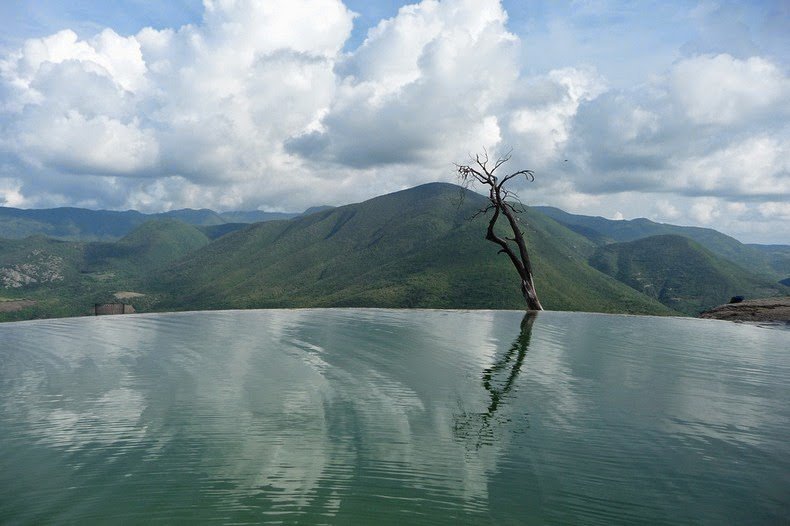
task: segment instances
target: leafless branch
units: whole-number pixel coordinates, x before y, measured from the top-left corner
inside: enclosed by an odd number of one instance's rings
[[[482,209],[480,209],[473,214],[470,219],[476,219],[478,216],[485,215],[491,210],[494,208],[494,205],[488,205],[488,206]]]
[[[483,149],[483,154],[469,155],[472,163],[468,165],[455,164],[458,177],[465,186],[475,182],[488,186],[490,204],[473,215],[472,220],[493,210],[486,232],[486,239],[500,246],[499,252],[507,255],[518,272],[521,279],[521,289],[530,310],[543,310],[535,291],[531,264],[523,233],[519,226],[518,214],[523,211],[523,205],[516,194],[503,187],[507,182],[522,175],[527,181],[534,181],[534,171],[526,169],[515,171],[499,179],[493,173],[512,158],[512,150],[497,159],[491,169],[487,168],[490,160],[487,150]],[[513,236],[501,238],[497,235],[495,228],[500,215],[504,215]],[[522,207],[520,211],[513,205],[512,200]]]
[[[491,173],[492,173],[503,164],[507,162],[511,159],[512,153],[512,147],[505,155],[499,158],[495,164],[495,165],[491,171]]]

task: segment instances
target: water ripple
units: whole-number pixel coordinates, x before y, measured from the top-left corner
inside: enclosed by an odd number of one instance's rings
[[[697,320],[545,312],[534,318],[517,312],[399,311],[372,309],[234,311],[72,319],[0,324],[0,523],[161,522],[364,524],[572,524],[781,523],[790,521],[790,448],[785,440],[790,429],[788,331]]]

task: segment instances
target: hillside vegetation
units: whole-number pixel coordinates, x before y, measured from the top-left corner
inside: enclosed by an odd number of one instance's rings
[[[768,263],[778,275],[783,276],[785,280],[790,281],[790,245],[760,245],[750,244],[749,247],[760,252],[766,258]]]
[[[469,219],[484,203],[483,197],[467,191],[462,202],[459,186],[431,184],[288,221],[262,223],[224,237],[164,272],[155,285],[157,292],[178,291],[163,301],[162,308],[227,308],[325,306],[427,307],[438,308],[524,308],[517,280],[507,259],[497,255],[494,247],[484,240],[485,218]],[[533,248],[536,278],[545,308],[621,312],[671,313],[669,309],[590,267],[585,260],[595,250],[593,243],[542,215],[528,210],[524,215],[528,241]]]
[[[90,314],[94,302],[131,301],[138,311],[273,307],[330,307],[335,306],[524,309],[516,274],[507,258],[496,253],[496,247],[484,239],[487,218],[469,219],[486,204],[486,198],[453,185],[434,183],[337,208],[316,208],[312,214],[258,223],[217,223],[217,214],[207,209],[157,216],[113,241],[83,242],[56,240],[40,235],[19,239],[0,239],[0,320]],[[654,314],[692,314],[727,301],[731,295],[768,296],[787,294],[790,289],[778,283],[787,247],[746,246],[719,233],[642,221],[618,222],[548,210],[558,221],[535,208],[526,208],[521,217],[534,264],[536,283],[542,303],[547,309]],[[138,219],[135,212],[118,212],[102,225],[93,225],[92,233],[119,233],[119,217]],[[757,254],[764,258],[747,270],[722,254]],[[82,215],[68,210],[68,224],[46,223],[60,231],[87,229],[75,219]],[[691,235],[663,235],[667,227]],[[693,236],[719,248],[717,252]]]
[[[713,253],[742,267],[760,273],[767,274],[778,279],[790,277],[790,251],[782,251],[790,247],[776,246],[775,252],[758,245],[746,245],[731,237],[709,228],[689,227],[658,223],[643,218],[631,220],[611,220],[599,217],[571,214],[552,207],[535,207],[542,213],[599,244],[633,241],[657,235],[675,235],[692,239]]]
[[[117,242],[98,242],[86,243],[62,241],[41,236],[33,236],[20,240],[0,240],[0,298],[9,301],[24,299],[32,302],[20,310],[0,313],[0,319],[8,320],[89,314],[95,303],[118,301],[116,294],[132,292],[145,288],[144,283],[164,267],[208,244],[210,240],[195,227],[172,219],[160,219],[143,223],[134,231]],[[138,310],[149,310],[159,299],[154,295],[137,292],[133,294]]]
[[[29,210],[6,207],[0,207],[0,238],[9,239],[22,239],[34,235],[43,235],[56,239],[72,241],[115,241],[125,236],[147,221],[163,219],[174,219],[199,227],[219,227],[229,224],[245,224],[273,220],[289,219],[301,215],[296,213],[285,213],[258,211],[242,211],[222,213],[207,209],[183,209],[154,214],[144,214],[137,211],[114,211],[73,208],[33,209]],[[308,209],[304,214],[311,213],[313,209]]]
[[[676,235],[659,235],[628,242],[611,244],[600,247],[590,259],[592,266],[643,293],[680,312],[696,315],[710,306],[725,303],[734,295],[745,295],[752,297],[772,296],[780,293],[781,285],[744,269],[716,255],[691,239]]]

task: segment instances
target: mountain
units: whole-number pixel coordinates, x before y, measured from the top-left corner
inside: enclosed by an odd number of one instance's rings
[[[209,244],[210,238],[196,227],[175,219],[166,218],[151,220],[144,223],[115,243],[90,243],[85,246],[84,266],[96,268],[125,268],[132,275],[149,273],[165,266]]]
[[[725,303],[734,295],[744,295],[752,298],[787,294],[790,290],[771,280],[748,271],[719,256],[687,237],[676,235],[658,235],[627,242],[610,244],[599,247],[589,260],[592,266],[677,311],[695,316],[710,306]]]
[[[159,298],[147,294],[145,283],[151,276],[167,265],[208,244],[209,238],[195,227],[173,219],[167,218],[148,221],[117,242],[73,242],[53,239],[38,235],[18,240],[0,240],[0,304],[22,300],[26,300],[26,307],[20,311],[3,312],[0,318],[5,320],[77,315],[89,313],[94,303],[117,301],[125,295],[135,298],[135,304],[143,310],[149,309]]]
[[[221,218],[227,223],[252,223],[276,220],[281,220],[290,219],[301,215],[297,213],[265,212],[265,211],[255,210],[253,211],[240,211],[224,212],[220,214]]]
[[[180,209],[156,214],[151,214],[151,218],[166,218],[175,219],[191,225],[202,226],[220,225],[229,222],[215,211],[208,209]]]
[[[51,239],[44,236],[38,235],[19,240],[13,239],[0,239],[0,286],[7,290],[11,290],[40,285],[57,283],[67,280],[72,280],[79,274],[79,266],[83,256],[83,248],[80,244]]]
[[[322,205],[320,206],[314,206],[307,209],[301,214],[304,215],[309,215],[320,212],[328,210],[335,208],[334,206]]]
[[[631,220],[610,220],[606,218],[572,214],[553,207],[540,206],[533,208],[598,244],[604,244],[608,242],[626,242],[658,235],[678,235],[694,240],[715,254],[739,265],[744,268],[771,275],[778,279],[790,276],[790,267],[785,273],[781,267],[777,267],[771,263],[770,257],[756,245],[746,245],[731,237],[709,228],[689,227],[658,223],[643,218]]]
[[[61,208],[34,210],[25,210],[0,206],[0,238],[19,239],[34,235],[41,235],[66,240],[117,240],[148,219],[145,214],[135,211],[126,211],[122,212],[73,208]]]
[[[211,240],[213,240],[235,231],[240,230],[249,226],[249,223],[226,223],[219,225],[214,225],[202,226],[196,227]]]
[[[485,218],[468,219],[487,202],[483,196],[465,191],[454,185],[435,183],[285,221],[260,223],[222,237],[163,272],[151,287],[164,298],[158,309],[349,306],[460,308],[523,308],[516,275],[508,260],[483,238],[486,224]],[[592,242],[539,213],[528,209],[524,218],[527,238],[532,250],[538,288],[545,308],[614,312],[671,313],[668,308],[589,266],[585,260],[596,250]]]
[[[790,280],[790,245],[769,245],[749,244],[748,247],[760,251],[767,259],[770,266],[781,276],[786,276],[785,280]]]
[[[87,313],[96,289],[94,285],[101,284],[100,280],[90,280],[80,273],[83,257],[83,244],[52,239],[40,235],[28,237],[24,239],[0,240],[0,307],[0,319],[5,321],[47,317],[71,316]],[[24,308],[18,310],[7,307],[21,300]]]
[[[214,223],[220,215],[208,210],[175,211],[174,215],[201,225],[191,225],[163,214],[148,216],[134,212],[103,212],[56,209],[44,212],[34,220],[51,230],[118,234],[120,221],[141,222],[114,241],[86,242],[56,240],[40,235],[19,239],[0,239],[0,320],[86,314],[94,303],[132,298],[137,311],[219,308],[353,306],[451,308],[524,308],[515,270],[485,237],[486,217],[471,219],[488,199],[454,185],[433,183],[338,208],[324,208],[294,218],[254,223]],[[526,208],[521,217],[535,270],[536,286],[546,309],[657,314],[693,314],[728,300],[731,295],[766,296],[787,293],[777,278],[789,253],[786,246],[747,246],[717,232],[642,221],[618,222],[548,210],[558,221],[535,208]],[[648,233],[667,229],[690,233],[719,248],[730,247],[735,254],[758,253],[769,272],[758,263],[745,269],[687,235]],[[108,224],[89,225],[90,221],[104,218]],[[21,214],[22,220],[33,221],[30,215]]]
[[[278,213],[259,211],[225,212],[220,213],[207,209],[183,209],[154,214],[146,214],[136,211],[114,211],[74,208],[32,209],[28,210],[5,207],[0,207],[0,238],[13,239],[20,239],[33,235],[41,235],[62,240],[81,241],[115,241],[128,234],[138,226],[152,219],[176,219],[188,224],[204,227],[218,226],[235,223],[240,224],[287,219],[301,215],[296,213]],[[305,210],[304,214],[311,213],[314,209]]]

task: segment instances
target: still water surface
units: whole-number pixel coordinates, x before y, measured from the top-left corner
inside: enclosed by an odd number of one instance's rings
[[[338,310],[234,311],[51,320],[0,325],[0,523],[172,523],[176,522],[346,524],[747,524],[788,524],[790,518],[790,331],[715,321],[547,312],[529,318],[518,312]]]

